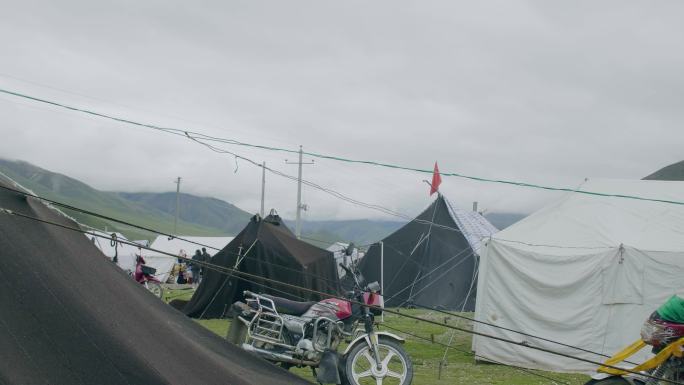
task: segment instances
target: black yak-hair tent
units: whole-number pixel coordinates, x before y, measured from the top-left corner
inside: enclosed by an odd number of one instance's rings
[[[224,248],[211,258],[211,263],[261,277],[334,295],[338,294],[339,286],[336,266],[332,252],[314,246],[298,239],[285,225],[279,216],[272,214],[265,218],[255,215],[244,229]],[[264,293],[296,300],[319,300],[319,296],[308,291],[262,280],[251,282],[240,279],[238,275],[226,275],[210,269],[205,269],[205,276],[192,298],[183,308],[188,316],[202,318],[220,318],[225,316],[232,303],[243,299],[243,290],[249,290],[256,293]]]
[[[0,188],[0,310],[0,385],[62,384],[135,385],[305,384],[309,383],[234,346],[159,300],[110,261],[81,233],[12,214],[7,211],[78,229],[77,224],[36,199]],[[0,187],[18,188],[0,176]]]
[[[463,311],[474,311],[479,245],[482,239],[498,231],[480,213],[454,209],[448,201],[440,194],[430,206],[417,217],[404,226],[382,240],[384,251],[384,288],[383,292],[386,306],[394,307],[418,305]],[[360,263],[360,268],[367,281],[381,281],[381,245],[377,243],[372,245]]]

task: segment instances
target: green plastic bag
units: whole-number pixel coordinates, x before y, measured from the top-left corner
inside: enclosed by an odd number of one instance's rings
[[[660,317],[664,320],[676,323],[684,323],[684,299],[683,299],[676,295],[674,295],[656,310],[656,311]]]

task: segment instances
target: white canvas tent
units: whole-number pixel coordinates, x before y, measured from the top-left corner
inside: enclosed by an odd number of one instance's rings
[[[480,274],[477,291],[476,319],[539,336],[610,356],[639,338],[640,327],[646,318],[672,294],[684,295],[684,205],[661,203],[634,199],[570,193],[561,199],[493,236],[481,254]],[[508,364],[557,371],[591,371],[596,368],[590,364],[474,335],[473,348],[478,356]],[[684,202],[684,182],[627,180],[590,180],[582,186],[582,190],[612,194],[631,195],[656,199]],[[535,339],[481,324],[475,324],[476,331],[520,341],[596,361],[604,361],[603,357]],[[650,353],[645,349],[634,360],[644,359]]]
[[[125,270],[135,271],[136,254],[141,254],[142,252],[141,248],[119,242],[113,242],[111,238],[113,234],[94,230],[92,230],[85,233],[86,237],[91,240],[101,252],[112,260],[116,254],[119,267]],[[116,233],[116,239],[129,242],[122,233]]]
[[[196,250],[201,250],[202,246],[192,243],[193,242],[209,246],[206,251],[212,256],[217,252],[225,247],[234,237],[204,237],[182,236],[183,240],[176,238],[170,238],[166,236],[159,236],[150,244],[150,249],[157,250],[176,255],[180,254],[181,250],[185,251],[188,257],[192,257]],[[147,265],[157,269],[157,276],[163,283],[167,280],[168,276],[176,262],[176,258],[149,250],[144,256]]]

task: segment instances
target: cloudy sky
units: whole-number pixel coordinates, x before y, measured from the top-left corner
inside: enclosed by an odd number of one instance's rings
[[[4,5],[0,17],[0,88],[152,124],[195,131],[246,142],[321,153],[428,169],[437,161],[443,171],[576,188],[585,177],[640,178],[663,166],[684,159],[684,52],[682,48],[684,2],[674,1],[315,1],[43,1],[26,0]],[[80,179],[99,189],[133,191],[173,191],[173,179],[181,175],[185,192],[222,198],[254,213],[259,207],[261,171],[246,162],[213,152],[187,139],[53,107],[7,95],[0,95],[0,157],[24,160]],[[317,159],[314,165],[304,166],[304,178],[354,198],[413,215],[430,203],[424,174]],[[456,204],[467,208],[474,199],[490,211],[530,212],[559,195],[450,177],[443,180],[442,191]],[[381,218],[383,214],[346,203],[321,192],[305,187],[304,200],[310,207],[306,219],[351,218]],[[267,175],[267,204],[289,218],[295,215],[296,184],[277,175]],[[226,149],[295,176],[297,167],[284,162],[296,156],[224,144]]]

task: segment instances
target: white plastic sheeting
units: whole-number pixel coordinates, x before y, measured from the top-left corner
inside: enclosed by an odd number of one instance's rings
[[[225,247],[235,237],[206,237],[182,236],[183,240],[160,235],[150,245],[150,249],[157,250],[175,255],[180,255],[181,251],[185,252],[190,259],[193,256],[196,250],[201,250],[202,246],[192,243],[193,242],[209,246],[206,251],[212,256]],[[157,276],[163,283],[167,280],[168,276],[177,260],[178,259],[153,251],[147,251],[144,256],[147,265],[157,269]]]
[[[570,192],[558,201],[493,236],[482,252],[477,293],[476,319],[601,353],[611,355],[639,338],[640,327],[646,318],[672,294],[684,295],[684,206],[625,198],[594,196]],[[508,364],[557,371],[591,371],[596,368],[590,364],[474,335],[473,348],[478,356]],[[684,182],[627,180],[589,180],[582,186],[584,191],[629,195],[684,202]],[[476,331],[494,335],[597,361],[604,361],[603,357],[481,324],[475,324]],[[645,349],[632,360],[644,360],[650,353]]]
[[[334,257],[336,266],[338,270],[338,277],[342,278],[346,275],[346,271],[339,266],[340,262],[346,265],[350,263],[355,263],[359,261],[364,255],[364,253],[354,246],[351,257],[346,255],[346,251],[350,244],[341,242],[336,242],[328,247],[327,250],[333,252]]]
[[[125,270],[135,271],[136,255],[144,252],[138,247],[118,242],[112,242],[112,233],[107,233],[100,231],[92,230],[85,233],[86,237],[89,238],[101,252],[112,260],[116,254],[119,267]],[[116,233],[116,239],[129,242],[122,233]]]
[[[478,212],[461,209],[453,206],[449,200],[447,200],[450,213],[452,217],[466,238],[474,252],[479,255],[481,250],[483,241],[487,239],[498,232],[499,230],[488,221],[483,215]]]

